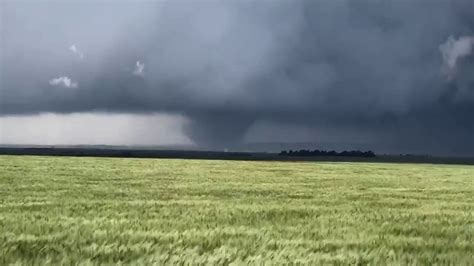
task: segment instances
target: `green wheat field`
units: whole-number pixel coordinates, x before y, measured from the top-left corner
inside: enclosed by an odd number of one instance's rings
[[[61,264],[66,265],[125,264],[220,265],[356,264],[367,265],[474,265],[474,166],[433,165],[425,164],[252,162],[199,160],[92,158],[15,156],[0,156],[0,265],[10,264],[27,265]]]

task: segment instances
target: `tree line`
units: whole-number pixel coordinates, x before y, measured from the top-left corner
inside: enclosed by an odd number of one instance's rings
[[[290,150],[288,151],[284,150],[279,153],[280,156],[303,156],[307,157],[326,156],[349,157],[362,157],[369,158],[376,157],[375,153],[372,151],[362,151],[358,150],[346,151],[339,152],[333,151],[317,150],[317,149],[312,151],[303,149],[301,150],[295,150],[297,151]]]

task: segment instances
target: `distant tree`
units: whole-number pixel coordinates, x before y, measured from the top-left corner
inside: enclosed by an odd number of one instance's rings
[[[347,151],[345,150],[341,152],[337,152],[333,150],[329,151],[321,150],[313,150],[313,151],[305,149],[303,149],[296,151],[290,150],[288,151],[284,150],[279,153],[279,155],[284,156],[296,156],[309,157],[324,156],[347,157],[365,157],[367,158],[376,157],[375,153],[372,151],[365,151],[365,152],[358,150]]]

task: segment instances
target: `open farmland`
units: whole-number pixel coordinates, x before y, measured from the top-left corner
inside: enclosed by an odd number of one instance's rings
[[[198,264],[259,264],[265,262],[272,264],[286,264],[290,262],[305,264],[439,264],[472,265],[474,261],[474,167],[420,164],[247,162],[165,159],[136,159],[12,156],[0,156],[0,264],[18,263],[23,264],[97,264],[101,263],[172,264],[191,262]]]

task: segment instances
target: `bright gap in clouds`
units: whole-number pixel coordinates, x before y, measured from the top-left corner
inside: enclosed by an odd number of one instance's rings
[[[58,114],[47,113],[38,115],[24,116],[10,116],[0,117],[0,144],[15,144],[56,145],[78,145],[82,144],[93,145],[177,145],[192,146],[193,142],[183,134],[183,127],[188,123],[187,118],[179,115],[174,115],[157,113],[153,114],[125,114],[91,113]]]

